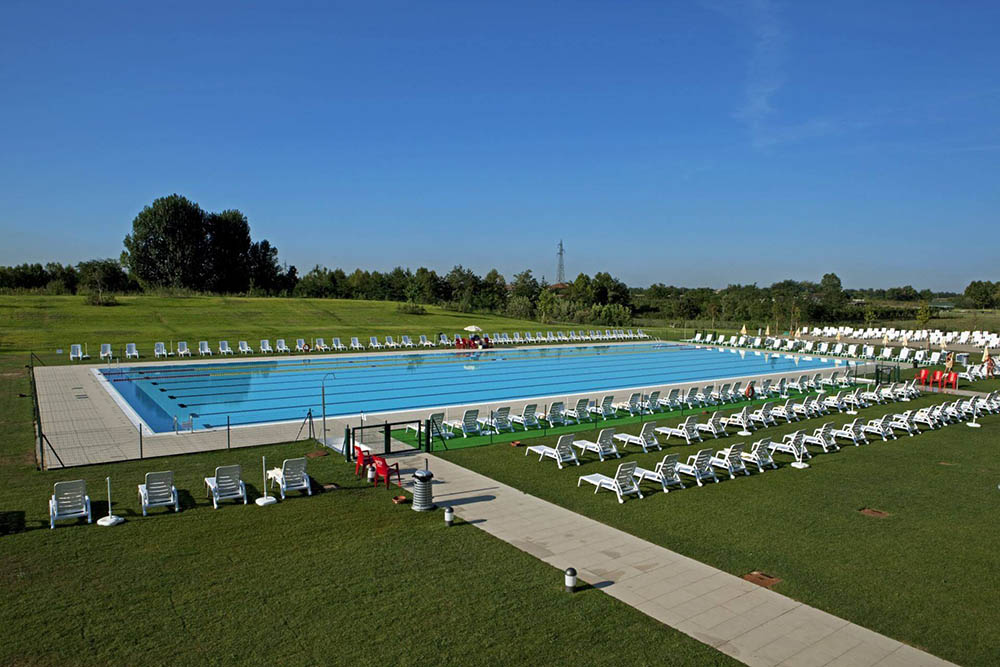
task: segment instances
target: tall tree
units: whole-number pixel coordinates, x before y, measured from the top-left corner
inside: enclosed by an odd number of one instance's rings
[[[278,259],[278,251],[266,239],[259,242],[252,243],[248,252],[247,262],[251,289],[265,293],[270,294],[277,290],[281,269]]]
[[[246,216],[240,211],[234,209],[207,215],[205,220],[208,246],[208,268],[206,278],[207,289],[217,293],[242,293],[247,291],[250,285],[249,265],[251,244],[250,229]]]
[[[208,239],[205,228],[205,213],[198,205],[182,196],[175,194],[156,199],[133,219],[133,232],[125,237],[122,262],[144,287],[181,287],[199,290],[206,290],[205,277],[206,258],[208,254]]]

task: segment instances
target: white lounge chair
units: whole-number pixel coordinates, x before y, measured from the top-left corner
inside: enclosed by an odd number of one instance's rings
[[[615,445],[613,439],[615,432],[615,428],[604,428],[599,433],[596,442],[585,440],[574,440],[573,445],[581,450],[581,456],[588,451],[592,451],[598,454],[600,460],[604,461],[606,457],[611,457],[620,458],[620,454]]]
[[[866,423],[861,425],[862,432],[869,433],[880,436],[885,441],[898,438],[889,424],[891,418],[888,415],[883,417],[870,420]]]
[[[726,426],[734,426],[746,431],[754,431],[754,425],[750,415],[750,408],[746,405],[740,412],[732,414],[726,417],[721,418],[722,423]]]
[[[676,436],[684,439],[686,444],[690,444],[694,441],[701,442],[702,439],[697,427],[696,421],[696,417],[692,415],[687,417],[678,427],[665,426],[656,428],[654,432],[665,435],[667,440],[672,436]]]
[[[790,398],[786,400],[785,404],[772,407],[771,414],[778,418],[784,418],[788,424],[793,421],[798,421],[799,417],[795,406],[796,406],[794,399]]]
[[[86,517],[88,524],[92,522],[91,502],[86,490],[86,484],[84,480],[55,482],[53,489],[53,494],[49,501],[50,529],[54,529],[56,520]]]
[[[639,435],[623,433],[617,433],[613,435],[614,439],[623,443],[623,446],[634,445],[642,448],[643,452],[648,452],[653,449],[659,450],[663,449],[656,438],[655,430],[656,426],[655,422],[646,422],[643,426]]]
[[[579,398],[575,407],[564,411],[564,415],[567,420],[571,419],[578,423],[585,421],[591,421],[589,409],[589,398]]]
[[[619,410],[628,412],[630,416],[635,416],[640,414],[642,410],[641,402],[642,400],[642,396],[640,392],[635,392],[629,395],[628,401],[615,403],[612,407],[617,411]]]
[[[243,340],[238,342],[238,347],[241,354],[252,354],[253,352],[252,348],[249,345],[247,341]]]
[[[394,349],[399,347],[399,343],[395,342],[392,336],[387,335],[385,338],[385,347],[390,349]]]
[[[678,486],[683,489],[686,488],[681,479],[677,470],[679,458],[677,454],[667,454],[661,461],[657,463],[653,470],[645,469],[637,466],[634,471],[633,475],[638,483],[645,481],[649,481],[659,483],[664,493],[669,492],[669,486]]]
[[[137,349],[136,344],[132,343],[128,343],[126,346],[126,359],[134,358],[139,360],[140,356]]]
[[[690,476],[695,479],[697,486],[703,486],[703,481],[709,480],[718,483],[718,478],[711,464],[711,459],[713,455],[712,449],[702,449],[694,455],[690,455],[686,463],[678,463],[677,468],[678,473]]]
[[[527,404],[522,409],[522,413],[519,415],[515,415],[510,418],[512,422],[521,424],[525,430],[529,430],[530,428],[541,427],[536,415],[537,404]]]
[[[295,490],[307,491],[308,496],[312,495],[310,478],[306,471],[307,459],[303,457],[284,460],[281,467],[272,469],[267,472],[267,478],[271,483],[271,487],[278,484],[282,500],[286,498],[286,493]]]
[[[276,352],[281,353],[290,353],[291,349],[287,345],[283,338],[279,338],[276,342]]]
[[[415,346],[411,339],[409,335],[401,335],[401,341],[400,346],[407,348],[414,348]]]
[[[138,485],[138,494],[143,516],[147,516],[148,510],[153,507],[172,506],[175,513],[180,511],[178,494],[173,482],[173,471],[162,471],[160,472],[151,472],[146,474],[144,483]]]
[[[573,434],[567,434],[559,437],[555,447],[550,447],[543,445],[528,446],[525,452],[526,456],[530,453],[539,455],[539,462],[546,458],[551,458],[556,461],[558,468],[562,469],[563,465],[573,463],[578,466],[581,464],[572,447]]]
[[[191,350],[190,350],[186,341],[180,341],[177,345],[177,357],[191,357],[192,355]]]
[[[369,342],[369,349],[383,349],[384,346],[380,343],[376,337],[371,336]]]
[[[301,338],[296,339],[295,350],[297,352],[305,353],[310,351],[310,350],[305,340]]]
[[[314,344],[314,348],[316,351],[329,352],[329,346],[325,342],[324,338],[320,337],[315,339]]]
[[[164,342],[155,342],[154,345],[154,358],[166,358],[169,356]]]
[[[564,405],[562,401],[554,401],[549,406],[548,412],[544,415],[543,419],[547,422],[550,427],[555,426],[561,426],[566,425],[566,419]]]
[[[461,420],[448,420],[444,422],[445,426],[451,428],[453,432],[461,431],[463,437],[468,437],[471,435],[481,435],[481,429],[478,420],[478,409],[469,409],[464,412]]]
[[[588,409],[590,413],[600,415],[603,419],[607,419],[615,415],[615,411],[613,407],[614,397],[613,395],[607,395],[602,398],[601,404],[590,406]]]
[[[213,354],[212,350],[211,350],[207,341],[199,341],[199,356],[212,356]]]
[[[797,431],[793,433],[785,435],[781,443],[772,441],[770,445],[772,455],[776,450],[793,456],[797,462],[802,463],[812,457],[811,453],[807,449],[804,442],[804,431]]]
[[[728,436],[722,417],[718,411],[715,411],[710,417],[706,423],[700,423],[696,424],[697,431],[708,433],[715,438]]]
[[[490,428],[496,433],[500,433],[506,431],[516,431],[509,418],[510,406],[502,406],[493,411],[487,416],[478,418],[479,423],[485,428]]]
[[[204,479],[208,492],[212,499],[214,509],[218,508],[219,501],[229,499],[242,499],[244,505],[248,503],[245,485],[241,478],[241,465],[229,465],[227,466],[220,466],[215,469],[215,475]]]
[[[710,459],[710,464],[715,467],[725,470],[729,473],[730,479],[735,479],[735,475],[740,472],[744,473],[748,477],[750,474],[742,460],[743,447],[743,443],[735,443],[729,447],[718,451]]]
[[[350,349],[355,350],[361,350],[365,349],[363,344],[360,343],[358,337],[352,337],[350,344]]]
[[[851,440],[856,447],[868,443],[867,434],[864,432],[862,420],[858,418],[838,428],[834,427],[831,431],[831,435],[845,439]]]
[[[620,503],[624,503],[625,496],[635,494],[641,499],[643,496],[634,477],[634,473],[637,466],[636,462],[626,462],[619,465],[613,478],[600,473],[594,473],[579,477],[578,482],[578,488],[583,481],[595,485],[595,494],[604,488],[614,491]]]
[[[765,438],[754,443],[751,448],[750,452],[742,452],[741,456],[744,462],[753,464],[757,466],[759,472],[764,472],[765,467],[771,467],[773,470],[778,468],[777,464],[774,462],[769,449],[770,439]]]
[[[105,359],[109,360],[113,358],[112,346],[107,343],[103,343],[100,347],[100,359],[105,361]],[[183,343],[184,346],[186,350],[187,343]],[[190,354],[188,351],[188,355]]]
[[[439,337],[439,341],[438,344],[444,346],[450,346],[454,343],[442,332]]]
[[[764,427],[777,425],[776,419],[774,417],[771,412],[773,404],[769,402],[765,402],[759,409],[750,412],[749,415],[751,422],[758,423]]]
[[[339,337],[333,337],[330,347],[332,351],[344,351],[348,349],[342,342]]]
[[[889,419],[888,426],[893,429],[905,431],[911,437],[922,433],[913,418],[913,411],[908,410],[902,413],[893,414]]]
[[[219,341],[219,351],[220,355],[232,355],[235,353],[229,345],[228,341],[222,340],[224,341]]]
[[[70,349],[70,353],[69,357],[71,361],[79,361],[90,357],[84,354],[82,345],[78,344],[71,344]]]
[[[259,349],[262,354],[270,354],[274,352],[268,339],[262,339],[260,342],[260,347]]]
[[[803,442],[806,446],[811,445],[821,447],[825,453],[839,450],[834,433],[833,423],[829,422],[824,424],[810,435],[803,433]]]

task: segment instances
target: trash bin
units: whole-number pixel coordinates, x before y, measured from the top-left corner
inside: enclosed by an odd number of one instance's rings
[[[415,511],[430,511],[436,509],[432,497],[432,485],[433,473],[428,470],[417,470],[413,475],[413,490],[412,509]]]

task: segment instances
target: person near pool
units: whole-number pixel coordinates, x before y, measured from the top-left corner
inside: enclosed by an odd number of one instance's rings
[[[945,373],[950,374],[953,370],[955,360],[954,356],[954,352],[949,352],[946,357],[945,366]]]

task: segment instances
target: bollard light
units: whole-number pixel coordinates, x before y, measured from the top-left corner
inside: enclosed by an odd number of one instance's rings
[[[454,521],[454,511],[452,507],[446,507],[444,511],[444,519],[447,526],[452,526]]]
[[[565,570],[564,575],[565,590],[570,593],[574,592],[577,584],[577,571],[571,567]]]
[[[375,480],[375,471],[374,466],[369,465],[367,468],[367,479],[369,483],[373,483]]]

